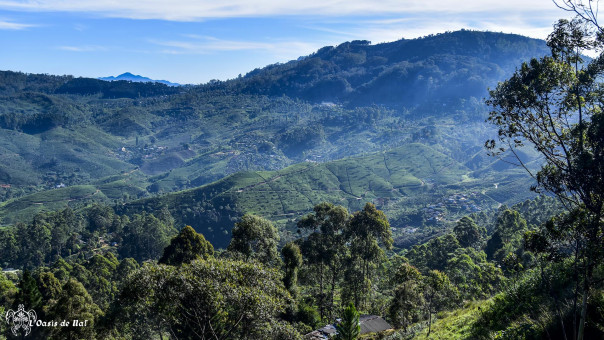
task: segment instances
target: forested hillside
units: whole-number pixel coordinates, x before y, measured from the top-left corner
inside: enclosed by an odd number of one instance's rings
[[[464,30],[409,40],[405,39],[394,42],[373,45],[368,41],[354,41],[322,48],[315,53],[284,64],[273,65],[250,72],[242,79],[235,81],[236,88],[246,93],[277,95],[283,94],[313,102],[345,103],[350,106],[365,106],[369,104],[380,104],[401,107],[425,106],[424,109],[441,110],[438,106],[457,105],[471,97],[480,98],[487,94],[487,88],[494,86],[516,68],[519,63],[533,57],[547,54],[547,49],[543,41],[515,35],[506,35],[490,32],[479,32]]]

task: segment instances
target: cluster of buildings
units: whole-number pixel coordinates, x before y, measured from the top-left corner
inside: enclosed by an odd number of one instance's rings
[[[444,202],[429,205],[423,210],[426,220],[430,222],[436,222],[441,221],[444,219],[448,209],[460,210],[464,210],[471,213],[479,212],[483,209],[476,204],[472,198],[476,197],[478,195],[475,191],[470,193],[456,193],[444,198]]]

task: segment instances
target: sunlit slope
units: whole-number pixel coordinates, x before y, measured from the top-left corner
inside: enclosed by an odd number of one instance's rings
[[[446,210],[439,218],[453,220],[477,208],[486,209],[519,202],[532,196],[530,191],[531,179],[523,170],[516,167],[500,167],[500,161],[487,162],[479,169],[473,170],[429,146],[413,143],[395,149],[324,163],[304,162],[276,171],[239,172],[207,185],[192,189],[116,205],[118,211],[130,214],[146,211],[152,212],[163,207],[168,207],[179,225],[192,225],[218,246],[224,246],[230,238],[230,230],[239,217],[246,213],[261,215],[276,222],[284,235],[292,231],[293,223],[315,205],[325,201],[345,206],[351,211],[360,210],[366,202],[374,203],[387,214],[393,227],[414,226],[430,221],[430,215],[426,213],[427,207],[439,204]],[[138,170],[97,181],[90,185],[54,189],[11,200],[0,205],[0,217],[3,224],[29,220],[36,212],[63,208],[67,206],[79,208],[94,202],[109,204],[128,201],[144,195],[145,178]],[[451,195],[464,195],[468,201],[451,204]]]
[[[167,206],[178,222],[193,225],[215,244],[222,247],[228,241],[233,222],[244,213],[254,213],[279,222],[289,222],[311,210],[314,205],[326,201],[346,206],[350,211],[360,209],[367,202],[373,202],[379,205],[385,200],[403,200],[432,192],[438,188],[462,182],[469,170],[452,159],[423,144],[412,144],[389,151],[320,164],[308,162],[291,166],[279,171],[253,172],[241,172],[205,186],[194,189],[129,203],[118,209],[131,213],[147,210],[151,211]]]
[[[108,177],[101,180],[96,181],[89,185],[77,185],[52,189],[31,194],[15,199],[0,203],[0,225],[13,224],[17,222],[30,222],[35,214],[42,211],[53,211],[63,209],[69,207],[76,209],[84,207],[89,204],[96,203],[100,203],[110,205],[120,201],[138,198],[145,195],[144,187],[145,183],[141,174],[137,172],[130,172]]]

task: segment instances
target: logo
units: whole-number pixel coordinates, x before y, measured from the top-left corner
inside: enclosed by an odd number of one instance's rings
[[[37,313],[33,310],[25,311],[23,304],[19,304],[16,312],[11,309],[6,312],[6,321],[10,326],[12,332],[16,337],[21,329],[25,332],[25,336],[29,335],[31,331],[31,327],[35,324],[37,319]]]

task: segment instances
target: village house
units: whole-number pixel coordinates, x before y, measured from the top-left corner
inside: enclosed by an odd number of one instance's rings
[[[361,328],[360,334],[375,333],[393,329],[393,327],[385,321],[382,317],[374,315],[362,315],[359,317],[359,321]],[[338,319],[335,324],[331,324],[319,329],[309,333],[304,336],[304,339],[309,340],[323,340],[330,339],[337,334],[336,325],[340,320]]]

